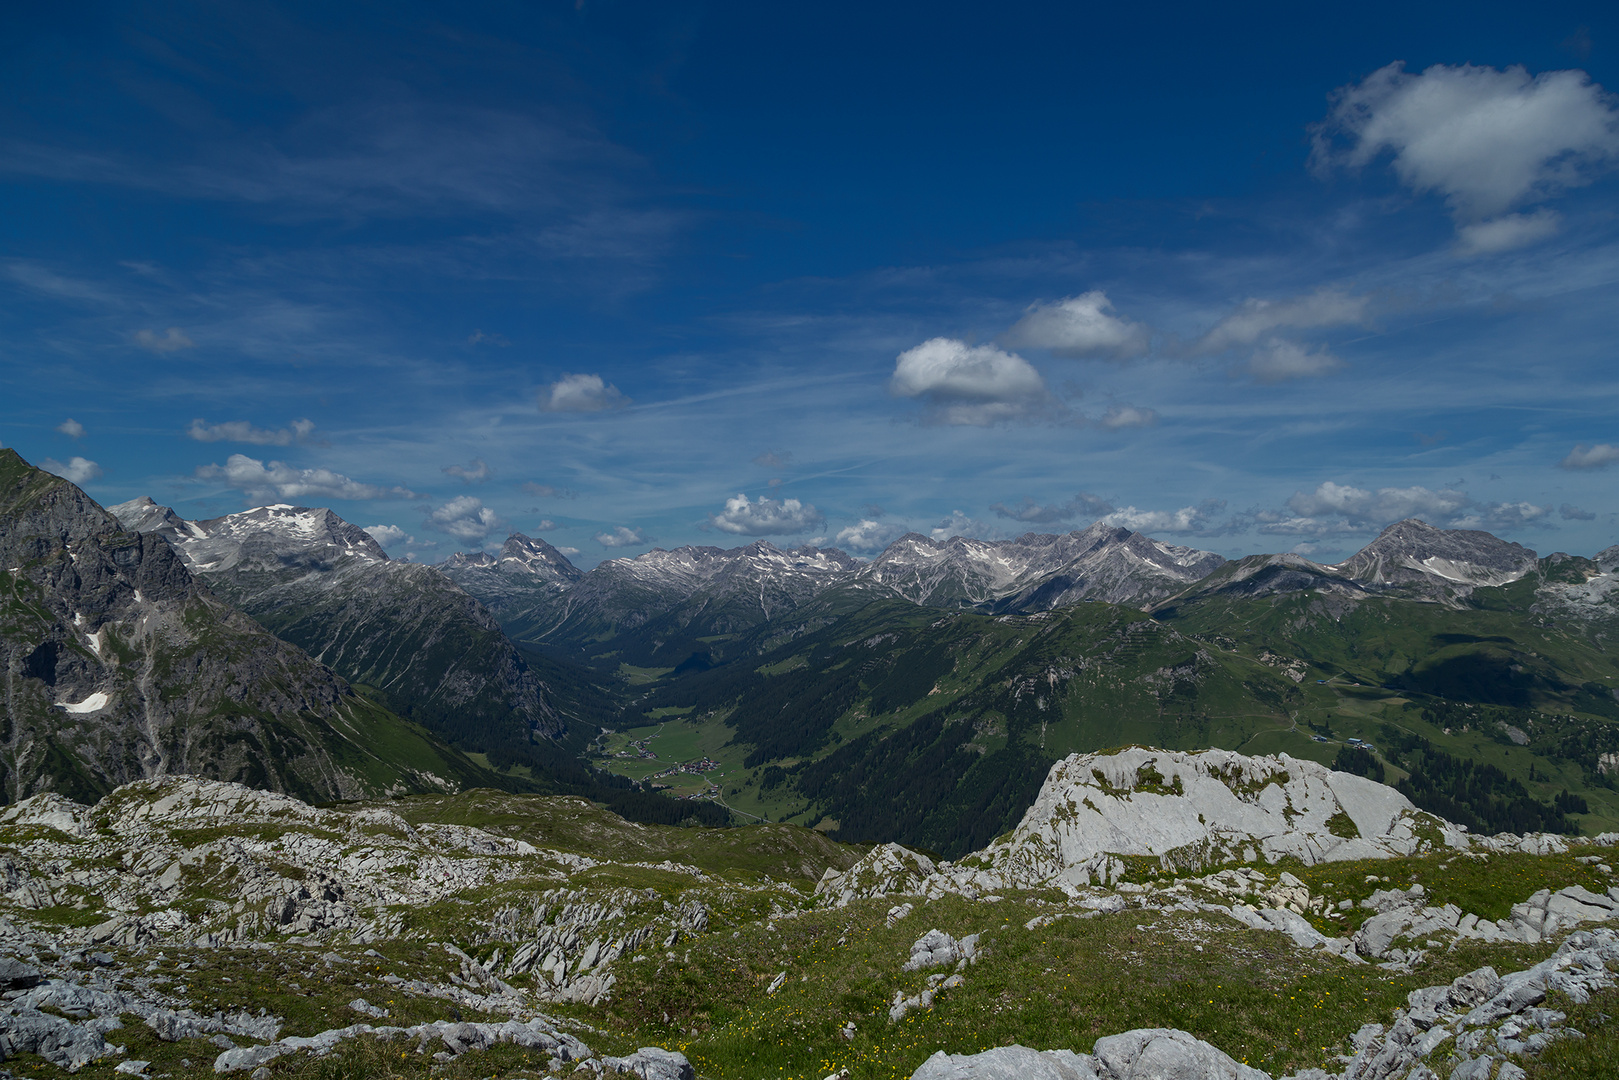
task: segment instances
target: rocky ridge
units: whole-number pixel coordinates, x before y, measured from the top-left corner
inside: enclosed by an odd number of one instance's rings
[[[391,560],[367,533],[328,510],[276,504],[204,521],[185,521],[144,497],[111,509],[136,532],[147,528],[166,539],[199,577],[278,636],[302,648],[350,680],[375,689],[391,707],[451,740],[478,749],[554,736],[565,726],[544,688],[484,606],[431,567]]]
[[[852,585],[935,607],[977,607],[998,612],[1028,612],[1050,610],[1091,599],[1146,608],[1216,571],[1226,560],[1215,554],[1157,541],[1138,533],[1098,522],[1084,530],[1058,535],[1030,533],[1012,540],[985,541],[957,536],[940,542],[913,532],[898,539],[859,572]]]
[[[6,731],[0,750],[0,780],[10,801],[53,788],[87,799],[140,777],[185,771],[230,778],[317,798],[352,797],[382,790],[443,790],[477,772],[470,764],[376,707],[355,697],[343,679],[213,596],[161,537],[128,531],[75,485],[30,466],[10,450],[0,450],[0,591],[8,600],[0,615],[0,663],[4,666]],[[380,742],[396,751],[385,756],[373,748]]]
[[[1426,1077],[1429,1065],[1490,1070],[1498,1059],[1531,1056],[1569,1030],[1547,993],[1579,1002],[1611,984],[1619,937],[1600,924],[1619,921],[1619,887],[1541,889],[1495,921],[1385,880],[1356,906],[1365,921],[1335,937],[1320,930],[1348,908],[1267,860],[1356,854],[1359,867],[1422,850],[1461,860],[1572,854],[1612,880],[1609,851],[1619,835],[1589,841],[1547,836],[1476,837],[1429,822],[1334,775],[1318,776],[1292,759],[1180,755],[1137,748],[1109,757],[1076,757],[1052,769],[1046,798],[1009,839],[954,864],[884,844],[841,873],[834,864],[818,885],[723,874],[668,860],[618,862],[469,825],[423,819],[402,802],[315,808],[287,796],[193,777],[138,781],[87,807],[47,793],[0,811],[0,951],[18,966],[0,968],[13,988],[0,1008],[0,1051],[37,1054],[68,1069],[115,1056],[120,1020],[134,1014],[161,1041],[209,1042],[213,1071],[257,1070],[290,1055],[332,1055],[357,1042],[382,1042],[439,1062],[508,1045],[534,1051],[559,1065],[666,1080],[694,1080],[684,1056],[650,1048],[620,1059],[594,1054],[580,1038],[595,1029],[559,1017],[555,1009],[611,1006],[627,971],[694,946],[751,934],[790,954],[794,924],[862,905],[896,933],[917,924],[890,964],[901,983],[880,1010],[895,1030],[971,991],[1007,939],[1015,894],[1026,934],[1075,920],[1180,921],[1203,939],[1255,931],[1325,962],[1415,972],[1460,943],[1560,946],[1545,962],[1501,978],[1484,970],[1415,993],[1389,1024],[1362,1028],[1338,1071],[1297,1073],[1300,1080]],[[917,1076],[992,1075],[1011,1065],[1064,1077],[1250,1077],[1219,1050],[1182,1032],[1154,1028],[1103,1036],[1087,1054],[1067,1051],[933,1057]],[[186,997],[187,970],[212,954],[302,958],[312,973],[349,985],[346,1021],[292,1031],[281,1012],[198,1007]],[[1126,849],[1094,823],[1068,828],[1070,797],[1115,800],[1110,823],[1136,826]],[[1367,847],[1317,845],[1320,821],[1353,811]],[[1220,868],[1176,862],[1177,876],[1154,875],[1162,856],[1190,851],[1250,861]],[[790,969],[757,971],[760,1000],[788,993]],[[962,902],[979,928],[947,929],[934,918]],[[72,910],[105,913],[100,921],[60,918]],[[1211,842],[1180,842],[1195,823]],[[1119,860],[1120,874],[1093,860],[1098,852]],[[456,911],[452,941],[436,920]],[[555,803],[589,814],[583,799]]]

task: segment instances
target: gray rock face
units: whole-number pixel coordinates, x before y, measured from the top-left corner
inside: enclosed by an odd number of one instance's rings
[[[531,735],[551,736],[564,726],[543,688],[486,608],[434,568],[392,560],[367,533],[327,510],[275,504],[206,521],[187,522],[145,498],[117,507],[131,529],[147,525],[171,543],[194,573],[281,638],[304,649],[348,679],[378,689],[393,709],[454,740],[527,743]]]
[[[1452,599],[1465,596],[1477,587],[1505,585],[1536,571],[1536,552],[1481,531],[1438,529],[1414,518],[1391,524],[1372,543],[1335,568],[1363,586],[1384,588],[1436,599]]]
[[[498,556],[485,553],[457,553],[436,568],[489,608],[503,623],[537,607],[544,607],[579,581],[585,575],[559,551],[541,539],[513,533],[504,543]]]
[[[501,618],[512,634],[522,640],[565,642],[590,640],[633,631],[656,636],[677,636],[684,642],[703,635],[738,633],[795,610],[829,589],[850,579],[862,564],[841,550],[806,547],[782,550],[763,540],[731,550],[705,546],[651,551],[639,556],[603,561],[564,591],[543,599],[526,610],[508,610]]]
[[[695,1080],[695,1070],[683,1054],[656,1047],[642,1047],[633,1054],[623,1057],[608,1057],[600,1059],[602,1071],[607,1073],[632,1074],[643,1080]]]
[[[940,1050],[914,1072],[911,1080],[1269,1080],[1268,1075],[1237,1062],[1215,1047],[1176,1029],[1140,1029],[1097,1040],[1090,1055],[1064,1050],[1038,1051],[1020,1046],[1001,1047],[973,1055],[950,1055]]]
[[[1053,765],[1037,799],[1011,835],[986,849],[992,872],[1009,884],[1066,884],[1072,888],[1114,876],[1120,855],[1157,856],[1165,865],[1192,868],[1220,861],[1273,861],[1290,855],[1308,864],[1414,853],[1424,844],[1417,831],[1431,824],[1452,847],[1466,846],[1465,834],[1419,811],[1394,789],[1291,756],[1250,757],[1221,750],[1186,752],[1133,748],[1115,753],[1073,755]],[[1353,822],[1359,837],[1339,836],[1345,819]]]
[[[131,533],[73,484],[31,467],[11,450],[0,450],[0,589],[20,600],[0,614],[0,665],[6,672],[4,713],[10,722],[0,743],[0,783],[9,802],[52,788],[88,800],[121,783],[167,773],[199,773],[322,798],[356,797],[390,784],[413,790],[440,788],[455,768],[419,736],[354,697],[343,679],[213,596],[160,536]],[[381,722],[422,755],[411,767],[398,760],[377,763],[373,744],[353,741],[362,713],[368,723]],[[370,778],[343,763],[371,759]],[[418,769],[437,769],[442,780],[430,783]]]
[[[859,573],[852,585],[934,607],[975,607],[998,612],[1029,612],[1050,610],[1092,599],[1146,608],[1210,574],[1226,562],[1220,555],[1163,543],[1138,533],[1098,523],[1084,530],[1061,535],[1030,534],[1008,541],[984,541],[959,537],[940,542],[913,532],[898,539]]]
[[[996,1048],[973,1055],[952,1055],[940,1050],[929,1058],[912,1074],[911,1080],[1097,1080],[1096,1063],[1087,1055],[1080,1055],[1068,1050],[1038,1051],[1019,1045]]]

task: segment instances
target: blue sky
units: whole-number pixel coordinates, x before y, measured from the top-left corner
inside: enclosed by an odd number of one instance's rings
[[[820,542],[868,555],[905,530],[996,537],[1083,527],[1100,518],[1229,556],[1286,549],[1336,561],[1401,516],[1490,530],[1538,549],[1590,554],[1619,540],[1619,26],[1612,5],[1359,5],[1352,15],[1298,5],[1178,6],[610,3],[94,5],[0,12],[0,440],[110,504],[145,493],[198,520],[277,500],[326,507],[375,532],[394,556],[433,561],[523,532],[544,537],[585,565],[661,545]]]

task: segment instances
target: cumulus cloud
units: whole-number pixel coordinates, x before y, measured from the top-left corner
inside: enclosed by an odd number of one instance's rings
[[[492,471],[486,463],[478,459],[474,459],[468,466],[452,465],[444,467],[441,471],[448,475],[460,479],[465,483],[481,483],[485,481],[492,475]]]
[[[415,545],[416,541],[402,529],[392,525],[380,524],[364,527],[363,531],[370,535],[379,545],[385,548],[396,546],[402,543]]]
[[[756,501],[752,501],[743,493],[727,499],[725,507],[720,513],[710,516],[709,521],[716,528],[733,534],[755,536],[797,534],[820,529],[826,522],[818,508],[795,499],[776,500],[762,496]]]
[[[294,420],[286,428],[278,429],[259,428],[246,421],[230,421],[211,425],[201,418],[193,420],[187,430],[187,435],[194,440],[201,442],[210,442],[228,441],[259,445],[285,446],[308,441],[315,427],[314,423],[307,419]]]
[[[1312,294],[1280,300],[1250,298],[1220,321],[1195,342],[1194,351],[1200,353],[1217,353],[1236,347],[1252,345],[1264,338],[1272,338],[1274,331],[1282,329],[1315,329],[1364,322],[1370,297],[1353,295],[1340,290],[1324,289]]]
[[[1103,291],[1095,290],[1048,305],[1035,305],[1002,337],[1005,343],[1014,347],[1043,348],[1065,357],[1098,357],[1122,361],[1141,356],[1149,350],[1150,330],[1145,325],[1123,319],[1111,313],[1113,306]]]
[[[1112,504],[1098,496],[1082,491],[1064,504],[1043,505],[1026,496],[1019,505],[1009,506],[1004,503],[993,504],[989,507],[998,517],[1030,524],[1047,524],[1070,521],[1077,519],[1097,520],[1113,511]]]
[[[1501,70],[1488,67],[1435,65],[1413,75],[1398,61],[1337,92],[1330,115],[1314,129],[1313,165],[1321,172],[1336,166],[1361,168],[1387,153],[1401,182],[1415,191],[1436,193],[1445,200],[1460,227],[1501,217],[1520,205],[1553,197],[1570,187],[1584,184],[1619,157],[1619,114],[1613,98],[1578,70],[1544,72],[1533,77],[1520,65]],[[1529,217],[1491,232],[1462,236],[1463,248],[1473,243],[1478,251],[1498,250],[1539,239],[1556,227],[1555,219]]]
[[[1597,515],[1593,512],[1589,511],[1568,503],[1563,503],[1559,508],[1559,516],[1565,520],[1573,520],[1586,521],[1595,520]]]
[[[1217,516],[1226,506],[1221,500],[1208,500],[1196,506],[1189,506],[1170,511],[1144,510],[1131,506],[1119,508],[1101,518],[1102,523],[1142,533],[1160,533],[1208,535],[1220,531],[1216,520]]]
[[[1415,517],[1441,528],[1507,530],[1534,525],[1544,526],[1553,509],[1526,502],[1482,502],[1456,489],[1432,490],[1422,487],[1367,489],[1326,481],[1310,492],[1296,492],[1288,501],[1286,511],[1262,511],[1249,515],[1263,534],[1322,536],[1375,532],[1396,521]]]
[[[621,408],[631,402],[613,385],[605,383],[599,374],[566,374],[541,394],[540,407],[543,412],[595,412]]]
[[[97,463],[80,456],[72,456],[66,464],[48,457],[40,464],[44,470],[59,476],[78,486],[102,476],[104,472]]]
[[[1324,347],[1312,351],[1292,341],[1276,339],[1253,353],[1246,366],[1248,373],[1258,382],[1271,383],[1301,378],[1326,376],[1343,367],[1343,362]]]
[[[424,524],[428,527],[448,534],[463,542],[482,542],[493,533],[506,529],[507,523],[491,508],[485,507],[478,498],[465,495],[453,498],[430,513]]]
[[[593,539],[603,547],[611,549],[636,546],[643,546],[649,543],[650,539],[639,529],[634,529],[623,526],[617,526],[610,532],[603,532],[595,534]]]
[[[85,433],[85,428],[81,423],[71,418],[67,418],[60,424],[56,426],[55,430],[76,440],[82,437]]]
[[[856,523],[839,531],[833,540],[837,547],[856,551],[867,552],[881,550],[907,531],[905,527],[897,523],[886,523],[864,517]]]
[[[1547,209],[1543,209],[1527,214],[1509,214],[1493,219],[1459,226],[1457,230],[1457,251],[1464,255],[1485,255],[1525,246],[1549,237],[1559,231],[1561,219],[1557,212]]]
[[[1154,409],[1142,408],[1126,404],[1118,404],[1110,407],[1098,421],[1101,426],[1114,430],[1132,427],[1144,427],[1156,424],[1159,416]]]
[[[923,399],[929,406],[929,419],[946,424],[982,426],[1052,414],[1056,406],[1038,371],[1023,358],[990,346],[970,346],[959,340],[941,337],[929,340],[899,355],[890,383],[891,392],[898,396]]]
[[[556,547],[556,550],[566,557],[571,558],[581,554],[581,550],[575,547],[567,546]]]
[[[1619,460],[1619,446],[1603,443],[1587,445],[1582,443],[1576,445],[1570,453],[1559,463],[1561,468],[1575,470],[1603,468]]]
[[[792,462],[793,454],[789,451],[771,451],[767,450],[752,459],[753,464],[766,468],[775,469],[784,468]]]
[[[326,468],[299,469],[278,461],[263,462],[241,454],[232,454],[223,466],[212,464],[197,468],[194,475],[199,479],[222,482],[243,492],[251,500],[279,499],[288,500],[304,500],[312,497],[352,500],[369,500],[393,498],[414,498],[414,493],[402,487],[385,487],[358,482]]]
[[[168,353],[194,347],[194,343],[183,331],[176,327],[170,327],[161,335],[149,329],[142,329],[136,332],[135,341],[137,345],[155,353]]]

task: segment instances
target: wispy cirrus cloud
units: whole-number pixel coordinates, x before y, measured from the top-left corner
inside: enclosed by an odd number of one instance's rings
[[[457,464],[443,467],[441,471],[445,474],[458,479],[467,484],[486,482],[494,472],[482,459],[474,459],[470,464],[466,465]]]
[[[171,326],[161,334],[144,328],[137,331],[134,336],[135,343],[148,351],[160,354],[171,353],[195,347],[195,342],[180,328]]]
[[[1065,503],[1044,505],[1031,498],[1026,497],[1018,504],[1009,505],[999,501],[989,507],[999,517],[1029,524],[1048,524],[1073,521],[1081,519],[1093,521],[1100,519],[1114,510],[1113,504],[1099,496],[1081,491]]]
[[[200,418],[193,420],[185,433],[193,440],[207,443],[227,441],[258,445],[286,446],[309,441],[316,426],[308,419],[293,420],[286,428],[276,429],[259,428],[247,421],[230,421],[212,424]]]
[[[1587,444],[1582,443],[1576,445],[1565,458],[1558,463],[1561,468],[1572,470],[1600,469],[1619,461],[1619,446],[1605,443]]]

